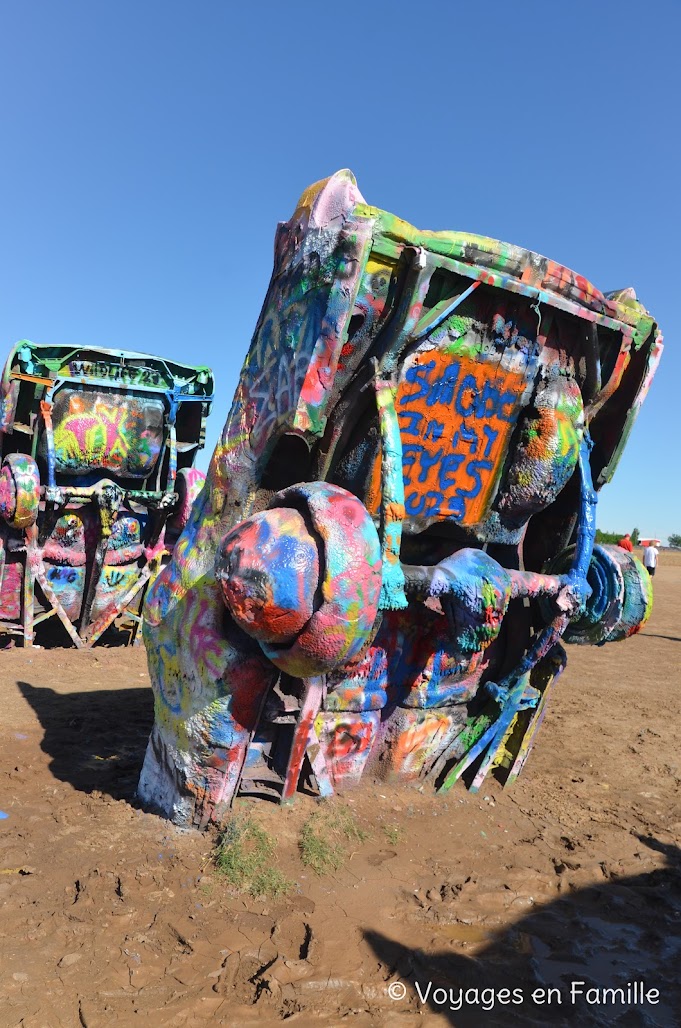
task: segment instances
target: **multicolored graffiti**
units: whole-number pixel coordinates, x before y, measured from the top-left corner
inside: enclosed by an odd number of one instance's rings
[[[127,395],[118,392],[85,394],[64,387],[54,398],[52,414],[55,468],[66,474],[84,476],[95,470],[103,470],[128,478],[143,479],[149,476],[156,466],[163,442],[164,432],[164,403],[158,398]],[[47,452],[47,443],[44,438],[38,451],[44,456]]]
[[[203,477],[191,465],[203,444],[205,420],[211,405],[213,384],[209,369],[187,367],[142,354],[35,344],[23,340],[9,354],[0,385],[0,633],[23,637],[24,645],[32,645],[37,631],[43,643],[64,640],[64,632],[77,647],[95,644],[113,624],[135,641],[145,589],[168,557],[173,543],[187,522],[191,505],[203,486]],[[53,631],[55,616],[61,627],[61,636]]]
[[[490,379],[486,366],[463,355],[454,361],[446,351],[414,356],[407,361],[398,391],[396,407],[403,442],[402,455],[406,515],[449,517],[464,525],[477,523],[494,484],[494,470],[505,452],[519,412],[521,399],[526,387],[526,377],[510,370]],[[375,463],[375,482],[380,482],[380,458]],[[374,496],[380,495],[380,490],[375,487]]]
[[[442,791],[463,776],[475,790],[493,768],[512,782],[526,760],[565,656],[560,640],[602,643],[637,632],[651,610],[649,582],[634,557],[594,545],[597,490],[610,479],[663,349],[654,321],[629,288],[606,296],[575,273],[525,249],[468,234],[423,232],[364,202],[352,174],[344,170],[305,191],[291,219],[276,232],[274,273],[208,478],[168,564],[148,592],[143,624],[157,713],[139,785],[140,797],[179,823],[201,827],[226,819],[235,794],[272,794],[291,801],[302,777],[324,797],[356,783],[364,776],[429,780]]]

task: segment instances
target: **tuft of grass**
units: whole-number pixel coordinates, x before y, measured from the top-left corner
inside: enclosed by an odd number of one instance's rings
[[[250,895],[255,898],[262,898],[277,899],[287,895],[293,887],[293,882],[278,868],[270,867],[256,874],[249,887]]]
[[[339,833],[343,835],[347,840],[352,841],[364,842],[369,836],[369,831],[361,826],[357,820],[357,816],[355,812],[346,807],[339,806],[334,809],[333,814],[328,816],[333,817],[333,821]]]
[[[269,834],[250,817],[235,817],[220,835],[214,854],[214,862],[217,869],[238,892],[247,892],[254,898],[268,898],[275,899],[285,895],[291,890],[293,883],[273,864],[276,850],[276,843]]]
[[[395,846],[398,844],[400,837],[400,828],[396,825],[386,825],[384,828],[384,832],[388,841],[391,846]]]
[[[320,876],[341,868],[345,854],[344,849],[338,842],[330,838],[324,825],[318,815],[312,815],[303,825],[301,832],[299,847],[302,861],[305,866],[310,868]]]
[[[368,838],[369,833],[357,822],[356,815],[348,808],[334,805],[331,810],[314,812],[304,823],[301,830],[299,846],[302,863],[321,876],[339,869],[348,857],[346,843],[351,841],[362,842]]]

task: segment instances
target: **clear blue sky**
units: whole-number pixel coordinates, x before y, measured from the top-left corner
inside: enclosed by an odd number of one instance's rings
[[[0,350],[6,352],[18,338],[141,350],[213,366],[219,387],[208,439],[211,449],[222,426],[269,279],[275,223],[288,218],[303,187],[343,166],[353,169],[366,200],[425,228],[471,230],[529,247],[573,268],[604,290],[631,285],[659,321],[667,341],[662,364],[614,480],[601,494],[600,527],[660,535],[681,531],[679,420],[681,378],[679,224],[681,90],[679,71],[680,0],[557,3],[435,0],[351,3],[308,2],[232,4],[227,0],[117,0],[111,3],[0,0],[0,176],[2,235],[0,258]]]

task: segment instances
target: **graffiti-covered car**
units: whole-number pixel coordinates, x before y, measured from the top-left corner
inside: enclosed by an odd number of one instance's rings
[[[268,792],[291,800],[303,771],[323,797],[369,776],[429,780],[442,790],[467,773],[476,789],[493,767],[512,781],[524,763],[566,655],[559,640],[599,643],[621,639],[638,630],[650,611],[650,584],[640,563],[623,551],[594,545],[597,492],[611,477],[663,349],[657,325],[630,288],[605,295],[579,274],[526,249],[468,233],[423,232],[364,201],[350,172],[340,172],[304,192],[291,219],[277,230],[273,276],[209,476],[171,560],[148,594],[143,623],[157,714],[140,781],[140,794],[178,822],[200,826],[224,820],[236,792]]]
[[[93,645],[114,622],[134,642],[143,594],[184,524],[204,477],[192,467],[202,445],[213,392],[212,372],[206,367],[192,367],[140,353],[83,347],[35,344],[24,339],[13,348],[6,361],[0,385],[0,633],[21,637],[25,645],[33,645],[37,633],[47,639],[69,639],[52,631],[57,621],[77,647]]]

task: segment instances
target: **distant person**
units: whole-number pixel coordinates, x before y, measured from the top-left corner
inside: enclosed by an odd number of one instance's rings
[[[643,555],[643,562],[646,569],[651,577],[655,575],[659,550],[651,543],[645,547]]]
[[[631,541],[631,537],[628,532],[622,539],[620,539],[617,545],[621,548],[629,552],[633,552],[634,547]]]

